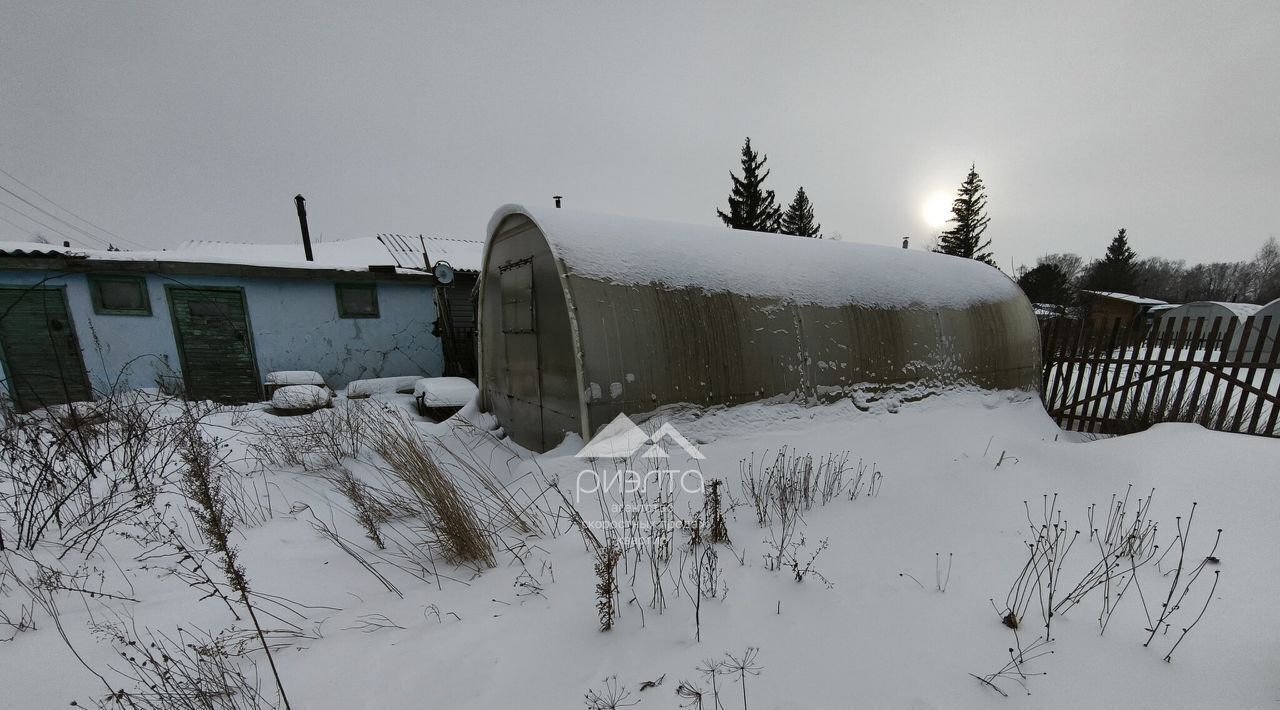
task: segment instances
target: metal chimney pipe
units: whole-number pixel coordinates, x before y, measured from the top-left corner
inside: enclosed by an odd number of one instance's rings
[[[306,261],[310,262],[314,261],[305,207],[305,199],[301,194],[297,194],[294,199],[296,205],[297,213],[300,225],[303,244]]]
[[[561,204],[562,196],[556,194],[553,198],[555,205],[557,209],[561,208]]]

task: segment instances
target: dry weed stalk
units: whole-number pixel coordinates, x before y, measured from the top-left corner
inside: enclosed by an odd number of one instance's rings
[[[370,425],[368,433],[370,446],[387,464],[398,481],[408,489],[426,517],[440,550],[450,562],[494,567],[496,563],[489,531],[482,525],[475,508],[452,479],[439,465],[434,453],[409,421],[397,416],[389,415],[380,418]]]
[[[238,560],[238,550],[229,542],[233,531],[232,522],[227,513],[227,503],[221,487],[221,462],[215,456],[217,444],[204,438],[195,422],[190,422],[180,453],[185,465],[182,472],[181,487],[189,502],[188,507],[203,537],[213,552],[221,556],[223,574],[245,608],[267,659],[283,706],[287,710],[290,706],[271,651],[251,600],[248,578]]]

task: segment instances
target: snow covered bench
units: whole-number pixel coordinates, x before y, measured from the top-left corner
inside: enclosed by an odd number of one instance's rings
[[[280,386],[272,393],[271,405],[277,412],[285,414],[298,414],[310,412],[331,406],[332,402],[332,394],[327,387],[305,384],[299,385],[286,385]]]
[[[410,375],[356,380],[352,381],[347,385],[345,393],[348,399],[366,398],[375,394],[410,393],[415,391],[416,383],[423,378],[419,375]]]
[[[443,421],[473,400],[478,392],[477,386],[468,379],[459,377],[420,378],[414,386],[414,396],[419,414],[435,421]]]
[[[270,372],[267,376],[265,382],[266,395],[271,398],[278,389],[287,386],[304,385],[322,387],[326,386],[324,379],[317,371],[290,370]]]

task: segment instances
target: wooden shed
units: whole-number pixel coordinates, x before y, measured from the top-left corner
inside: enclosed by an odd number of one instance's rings
[[[641,414],[668,404],[722,405],[782,396],[811,401],[864,393],[920,397],[952,387],[1035,390],[1039,379],[1039,330],[1030,304],[1017,285],[997,269],[979,262],[927,252],[575,212],[508,205],[497,210],[489,225],[480,285],[480,401],[518,444],[541,452],[557,445],[570,431],[587,438],[620,413]]]
[[[1117,292],[1082,290],[1080,294],[1087,317],[1092,327],[1099,330],[1107,328],[1118,319],[1127,326],[1142,322],[1150,309],[1161,306],[1168,305],[1165,301]]]

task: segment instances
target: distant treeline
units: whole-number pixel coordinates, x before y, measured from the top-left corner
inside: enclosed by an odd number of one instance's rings
[[[1018,282],[1033,302],[1060,305],[1074,305],[1080,289],[1126,293],[1176,303],[1184,303],[1201,300],[1263,304],[1280,297],[1280,248],[1274,235],[1265,242],[1252,260],[1233,262],[1218,262],[1189,265],[1183,260],[1173,260],[1155,256],[1140,258],[1128,245],[1126,230],[1120,229],[1103,257],[1090,261],[1079,255],[1070,253],[1047,254],[1038,258],[1035,268],[1019,268]]]

